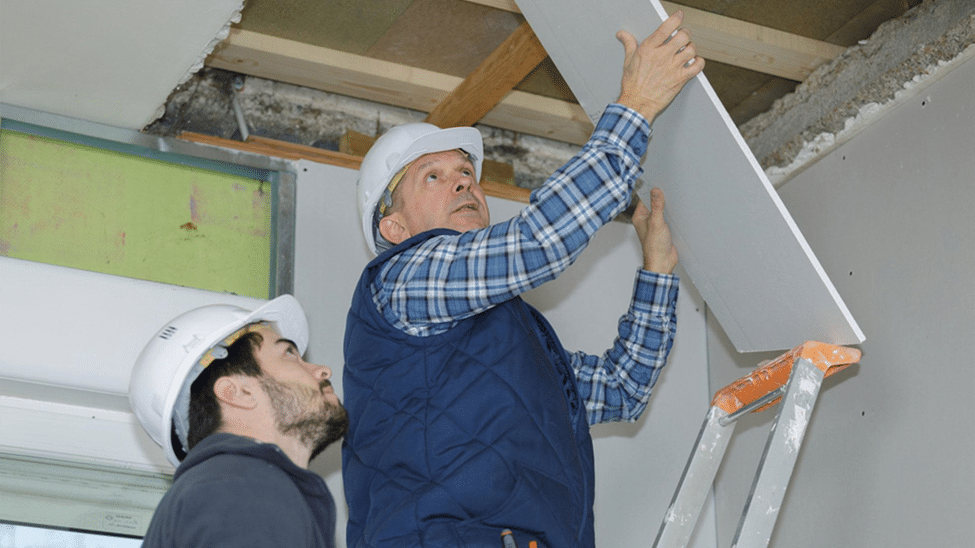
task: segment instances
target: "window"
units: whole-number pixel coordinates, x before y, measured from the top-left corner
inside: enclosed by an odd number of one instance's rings
[[[77,548],[138,548],[141,544],[141,537],[122,536],[96,532],[50,528],[6,522],[0,522],[0,548],[49,548],[59,546]]]

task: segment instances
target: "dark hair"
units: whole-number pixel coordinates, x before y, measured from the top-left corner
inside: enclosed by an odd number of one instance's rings
[[[227,348],[227,357],[215,360],[201,372],[191,385],[189,406],[187,443],[190,450],[202,440],[216,431],[222,425],[222,416],[219,403],[214,392],[214,385],[219,378],[232,375],[242,375],[259,378],[262,374],[260,366],[257,362],[253,352],[261,346],[263,338],[258,332],[247,332]]]

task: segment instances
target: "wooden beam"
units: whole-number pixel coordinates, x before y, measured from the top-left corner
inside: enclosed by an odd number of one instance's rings
[[[358,146],[368,145],[361,155],[326,150],[314,147],[254,136],[250,136],[247,141],[238,141],[192,132],[180,132],[179,138],[190,142],[291,160],[305,160],[352,169],[359,169],[364,153],[375,139],[361,134],[356,134]],[[485,160],[483,169],[481,185],[486,195],[528,203],[530,191],[513,185],[513,167],[509,164]]]
[[[334,151],[259,137],[251,136],[245,141],[236,141],[189,131],[184,131],[179,133],[179,138],[185,141],[257,154],[290,160],[309,160],[314,162],[353,169],[358,169],[362,161],[361,157]]]
[[[547,57],[545,50],[527,22],[523,22],[519,27],[472,72],[443,100],[427,116],[426,121],[441,127],[472,126],[491,110],[519,83]]]
[[[530,190],[509,184],[502,183],[489,179],[482,179],[480,185],[485,195],[524,203],[529,203],[530,195]]]
[[[463,82],[460,78],[257,33],[238,29],[231,29],[230,34],[205,61],[208,66],[392,105],[428,112]],[[512,90],[498,105],[481,119],[481,123],[495,127],[580,145],[586,142],[593,129],[590,119],[577,104]]]
[[[684,25],[691,33],[700,55],[704,58],[801,82],[819,65],[834,58],[847,48],[816,40],[669,2],[660,2],[667,12],[672,13],[679,9],[685,12]],[[512,12],[521,13],[514,0],[466,0],[466,1]]]

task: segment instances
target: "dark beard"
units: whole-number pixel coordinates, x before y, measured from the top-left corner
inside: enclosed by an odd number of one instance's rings
[[[300,442],[311,450],[309,462],[330,445],[345,436],[349,424],[347,412],[341,404],[330,404],[322,397],[320,408],[309,409],[291,387],[267,377],[260,377],[260,383],[275,409],[275,420],[278,430],[284,435],[296,435]],[[320,392],[330,385],[329,381],[323,379],[319,388]]]

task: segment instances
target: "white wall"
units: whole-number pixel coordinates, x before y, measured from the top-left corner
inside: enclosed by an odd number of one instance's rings
[[[825,381],[772,540],[772,546],[806,547],[971,546],[975,535],[975,415],[971,401],[975,378],[971,355],[975,333],[975,55],[923,89],[781,188],[781,196],[866,335],[861,363]],[[729,546],[772,420],[771,414],[750,416],[739,425],[717,483],[719,546]],[[768,355],[737,355],[718,326],[709,322],[709,363],[713,391],[744,374]]]
[[[129,409],[127,394],[130,372],[141,350],[167,319],[197,307],[220,302],[253,308],[263,300],[67,268],[0,256],[0,420],[0,453],[72,460],[156,472],[173,471],[159,447],[143,431]]]
[[[601,425],[594,427],[597,467],[596,522],[597,543],[602,546],[639,547],[650,545],[657,532],[706,411],[708,401],[703,304],[691,285],[683,284],[678,309],[678,337],[667,369],[661,377],[647,414],[636,424]],[[346,315],[355,283],[369,258],[362,236],[355,201],[355,171],[301,161],[297,189],[295,293],[308,312],[313,334],[307,358],[332,367],[337,391],[341,394],[342,344]],[[542,310],[555,326],[563,343],[568,347],[599,354],[612,344],[618,318],[626,309],[640,255],[633,227],[615,222],[603,229],[578,261],[562,277],[526,295],[526,299]],[[345,511],[342,497],[340,449],[334,445],[314,462],[311,468],[324,475],[340,505],[339,546],[344,544]],[[489,204],[494,222],[511,216],[523,205],[491,198]],[[704,519],[696,546],[713,546],[713,517]]]

